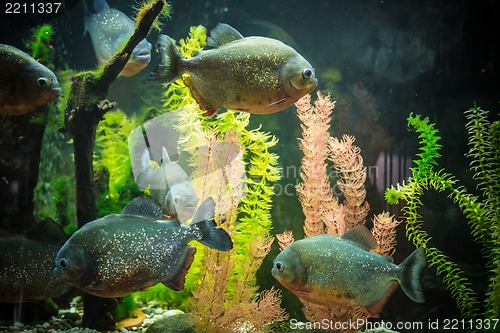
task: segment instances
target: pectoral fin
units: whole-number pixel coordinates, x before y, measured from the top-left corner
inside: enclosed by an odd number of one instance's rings
[[[287,97],[285,97],[277,101],[271,103],[267,105],[269,107],[273,106],[278,105],[286,101],[287,99]]]

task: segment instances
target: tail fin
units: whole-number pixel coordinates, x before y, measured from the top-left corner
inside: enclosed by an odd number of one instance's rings
[[[228,251],[232,249],[233,245],[230,237],[224,229],[218,228],[214,220],[215,202],[211,197],[205,200],[199,207],[194,216],[192,221],[200,231],[202,235],[199,242],[211,248],[221,251]]]
[[[422,272],[425,267],[426,263],[426,258],[424,250],[422,248],[418,248],[413,252],[399,265],[401,272],[399,279],[399,283],[402,289],[409,298],[416,302],[421,303],[425,302],[423,293],[423,289],[421,283],[421,276]]]
[[[160,64],[151,74],[148,79],[148,81],[158,81],[164,83],[168,83],[178,78],[181,74],[179,68],[179,63],[183,58],[179,51],[175,45],[171,38],[165,35],[159,35],[157,42],[157,46],[159,51],[160,59]]]

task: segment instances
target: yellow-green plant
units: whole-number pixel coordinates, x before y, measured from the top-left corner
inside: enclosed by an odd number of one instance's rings
[[[273,184],[280,176],[277,166],[277,155],[269,151],[277,143],[277,139],[268,133],[262,132],[260,128],[248,129],[250,114],[244,113],[222,112],[211,118],[203,117],[202,112],[192,98],[188,89],[180,79],[169,85],[165,93],[165,106],[168,111],[178,111],[176,128],[180,133],[179,145],[181,152],[191,155],[188,159],[197,172],[201,172],[195,157],[201,146],[209,147],[212,142],[220,142],[236,144],[242,147],[242,152],[235,162],[247,167],[238,174],[239,167],[232,168],[229,183],[219,188],[220,192],[238,192],[237,188],[245,185],[246,194],[238,208],[235,201],[227,211],[218,211],[226,216],[222,225],[230,232],[235,248],[227,254],[204,248],[197,244],[197,255],[186,278],[185,289],[191,289],[193,296],[190,301],[193,313],[199,318],[198,327],[199,331],[220,332],[235,329],[235,325],[251,323],[249,331],[253,331],[264,326],[270,320],[283,318],[283,314],[277,301],[278,295],[275,290],[258,294],[255,274],[269,248],[271,224],[270,210],[272,206]],[[199,26],[191,28],[189,38],[179,41],[181,53],[188,58],[195,51],[201,50],[206,42],[206,29]],[[218,196],[218,193],[207,192],[203,195]],[[246,175],[242,183],[241,176],[245,171]],[[204,268],[199,268],[202,263]]]
[[[102,193],[102,198],[99,203],[100,209],[100,216],[112,213],[117,213],[136,195],[140,193],[131,175],[131,165],[127,140],[128,137],[133,130],[140,125],[142,117],[137,115],[129,117],[122,110],[116,110],[107,113],[105,117],[99,124],[96,131],[95,152],[95,159],[94,164],[97,169],[105,169],[109,175],[109,182],[104,187],[109,191]],[[125,189],[127,195],[121,196]]]

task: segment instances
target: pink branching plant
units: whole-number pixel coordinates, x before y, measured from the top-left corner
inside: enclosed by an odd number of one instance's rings
[[[305,238],[326,233],[337,236],[341,235],[354,226],[360,224],[365,224],[370,207],[365,200],[366,196],[365,184],[366,178],[366,172],[361,155],[360,148],[354,145],[354,136],[345,135],[340,139],[331,137],[329,133],[332,112],[336,104],[330,100],[330,95],[324,96],[319,91],[316,101],[311,104],[311,96],[307,95],[296,103],[298,117],[301,121],[302,136],[299,140],[299,145],[304,154],[302,161],[301,183],[296,187],[305,217],[304,226]],[[304,307],[304,313],[310,321],[320,321],[324,319],[347,322],[371,317],[362,306],[322,306],[303,301]],[[395,227],[400,223],[387,213],[374,216],[372,233],[377,241],[375,252],[385,255],[390,255],[394,252],[395,240]],[[293,235],[290,231],[276,236],[282,250],[293,242]],[[337,180],[333,190],[330,184],[327,161],[332,162],[334,167]],[[342,192],[344,198],[341,203],[334,193]]]

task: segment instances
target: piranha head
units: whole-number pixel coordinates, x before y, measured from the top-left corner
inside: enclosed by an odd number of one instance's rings
[[[167,211],[168,215],[178,216],[181,222],[185,223],[192,218],[196,211],[198,200],[198,198],[189,181],[185,183],[179,184],[172,186],[166,198],[165,206]]]
[[[86,286],[92,283],[97,274],[96,265],[90,255],[85,249],[78,245],[66,244],[61,249],[57,255],[55,261],[54,275],[75,286],[80,287]]]
[[[151,59],[151,53],[152,45],[144,38],[134,49],[131,55],[129,60],[120,74],[127,77],[135,75],[137,73],[147,66]]]
[[[28,66],[22,74],[18,76],[16,84],[16,97],[22,99],[31,100],[33,104],[39,105],[43,105],[55,99],[60,96],[62,91],[59,87],[57,78],[52,71],[37,62],[34,62]]]
[[[296,253],[292,249],[287,248],[280,253],[274,260],[273,267],[271,272],[274,277],[284,286],[291,291],[295,291],[299,289],[306,281],[306,273],[303,265]]]
[[[318,86],[318,81],[315,75],[315,70],[308,61],[299,55],[289,60],[284,67],[282,75],[283,75],[282,81],[283,87],[287,95],[297,100],[314,90]]]

